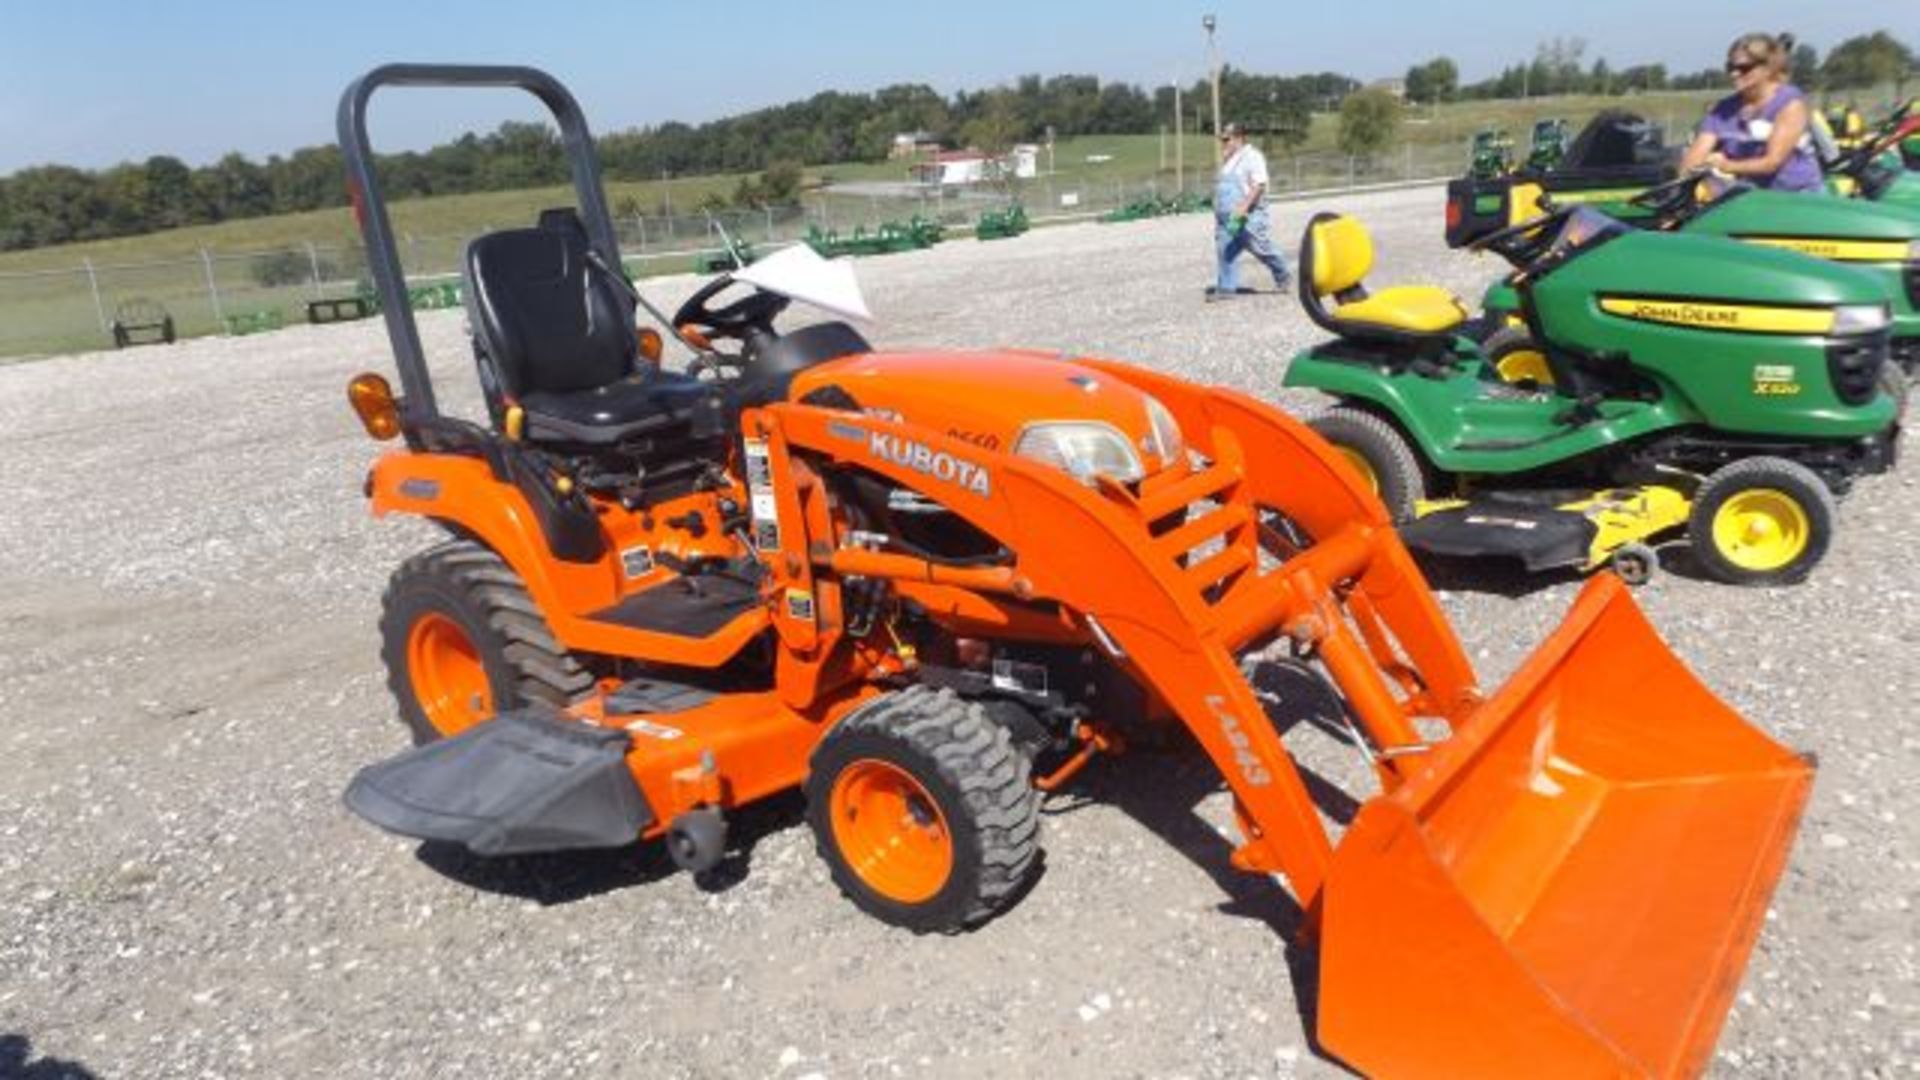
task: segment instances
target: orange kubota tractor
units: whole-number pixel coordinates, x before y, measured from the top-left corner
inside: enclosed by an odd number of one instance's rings
[[[352,808],[392,831],[498,854],[664,839],[678,862],[698,871],[722,856],[728,810],[801,786],[820,852],[846,895],[873,916],[920,931],[970,927],[1011,903],[1036,865],[1039,795],[1144,724],[1183,724],[1221,770],[1243,835],[1234,862],[1249,873],[1284,875],[1321,954],[1317,1025],[1321,1044],[1360,1070],[1383,1073],[1688,1073],[1705,1064],[1797,827],[1811,766],[1745,723],[1679,665],[1612,575],[1589,582],[1560,626],[1499,692],[1482,694],[1465,654],[1378,502],[1318,436],[1260,401],[1108,361],[1021,352],[874,352],[845,321],[780,332],[774,319],[796,296],[845,315],[863,311],[850,270],[796,249],[707,284],[661,329],[696,352],[687,375],[660,368],[661,333],[635,326],[641,299],[625,281],[584,118],[563,86],[533,69],[393,65],[353,83],[340,106],[341,141],[404,392],[363,374],[348,394],[373,437],[405,439],[366,478],[373,511],[430,518],[450,534],[393,575],[382,625],[392,686],[418,747],[362,771],[347,794]],[[463,422],[438,411],[365,136],[369,97],[389,85],[521,87],[551,107],[570,155],[579,208],[473,241],[464,261],[467,304],[489,421]],[[1331,690],[1380,783],[1335,846],[1240,659],[1283,646]]]

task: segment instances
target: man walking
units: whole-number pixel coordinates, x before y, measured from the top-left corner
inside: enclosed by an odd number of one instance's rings
[[[1209,301],[1231,298],[1243,291],[1238,284],[1236,261],[1242,252],[1250,253],[1271,271],[1277,290],[1284,291],[1291,285],[1286,265],[1272,245],[1270,216],[1264,203],[1269,177],[1263,153],[1247,142],[1244,128],[1238,123],[1227,123],[1221,130],[1222,162],[1218,175],[1214,200],[1218,265],[1216,283],[1205,292]]]

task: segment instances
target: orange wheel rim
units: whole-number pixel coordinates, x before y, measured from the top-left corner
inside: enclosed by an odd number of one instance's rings
[[[408,669],[413,693],[428,722],[443,735],[452,735],[472,726],[493,713],[488,676],[476,648],[463,628],[451,618],[439,613],[428,613],[415,622],[409,632],[407,648]]]
[[[847,765],[836,780],[829,799],[834,843],[853,872],[874,891],[898,903],[919,903],[931,899],[945,886],[953,868],[953,844],[948,826],[936,800],[912,774],[894,764],[867,758]]]

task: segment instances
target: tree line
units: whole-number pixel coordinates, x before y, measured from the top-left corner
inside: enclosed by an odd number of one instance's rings
[[[1443,56],[1410,67],[1405,76],[1406,99],[1420,103],[1517,98],[1571,94],[1622,95],[1633,92],[1724,89],[1729,85],[1723,68],[1717,64],[1693,72],[1670,73],[1664,64],[1646,64],[1614,69],[1603,56],[1585,63],[1586,41],[1578,37],[1556,38],[1539,44],[1531,61],[1505,66],[1497,76],[1462,85],[1453,59]],[[1798,42],[1790,53],[1790,79],[1804,91],[1843,92],[1893,83],[1898,97],[1917,69],[1913,49],[1883,30],[1846,39],[1823,57],[1813,45]]]
[[[1171,124],[1176,91],[1072,75],[1027,75],[1008,85],[943,95],[923,84],[899,84],[868,93],[825,91],[809,98],[696,125],[673,122],[603,134],[597,142],[606,176],[631,181],[695,174],[744,173],[731,201],[744,207],[792,202],[801,182],[800,164],[884,160],[897,133],[921,133],[943,143],[998,151],[1017,142],[1102,134],[1149,134]],[[305,148],[257,162],[236,152],[196,169],[167,154],[94,171],[53,164],[24,169],[0,179],[0,250],[16,250],[262,216],[345,206],[342,154],[330,145]],[[390,199],[516,189],[564,183],[569,175],[558,135],[544,123],[508,122],[488,134],[469,133],[430,149],[381,156],[377,166]],[[1244,124],[1270,146],[1291,150],[1306,142],[1313,114],[1344,109],[1342,146],[1352,152],[1371,140],[1343,136],[1391,128],[1397,105],[1342,74],[1266,75],[1227,67],[1219,79],[1223,114]],[[1455,62],[1443,56],[1408,70],[1405,94],[1418,102],[1583,92],[1606,93],[1725,85],[1718,67],[1674,78],[1659,64],[1612,70],[1603,58],[1585,64],[1585,42],[1576,38],[1543,42],[1530,63],[1509,67],[1493,78],[1462,86]],[[1796,76],[1803,87],[1828,89],[1900,80],[1913,68],[1913,52],[1883,31],[1845,41],[1823,59],[1804,44],[1794,51]],[[1196,133],[1210,112],[1209,86],[1204,78],[1180,89],[1182,124]]]

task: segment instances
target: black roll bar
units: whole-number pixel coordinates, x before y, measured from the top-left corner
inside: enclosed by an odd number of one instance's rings
[[[519,88],[543,101],[557,122],[572,175],[579,210],[591,248],[609,268],[623,265],[601,182],[596,150],[580,106],[568,90],[554,77],[531,67],[399,63],[379,66],[352,82],[342,95],[337,114],[338,139],[344,156],[354,213],[362,233],[368,264],[380,301],[403,389],[402,422],[407,430],[439,416],[386,205],[379,186],[366,127],[367,106],[375,91],[386,86],[465,88]]]

